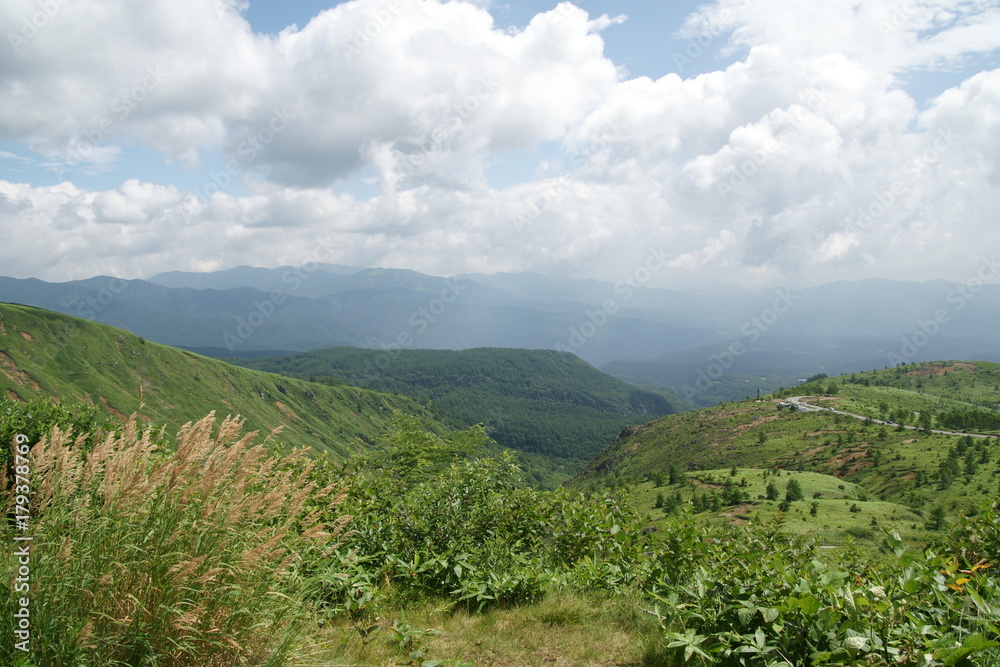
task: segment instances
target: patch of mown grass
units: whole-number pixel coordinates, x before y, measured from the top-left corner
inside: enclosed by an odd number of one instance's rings
[[[401,644],[399,633],[392,629],[403,624],[417,631],[427,659],[444,661],[442,665],[516,665],[528,667],[603,665],[652,665],[643,658],[659,642],[659,630],[655,619],[642,609],[646,604],[636,596],[597,596],[563,589],[550,591],[537,603],[476,613],[452,607],[444,600],[433,600],[385,610],[375,625],[360,629],[346,619],[341,619],[323,629],[317,639],[327,648],[312,655],[317,664],[388,666],[406,664],[407,652]]]

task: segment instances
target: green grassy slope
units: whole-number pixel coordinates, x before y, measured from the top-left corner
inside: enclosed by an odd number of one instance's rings
[[[987,362],[943,361],[908,365],[894,368],[853,374],[832,380],[824,380],[805,389],[816,392],[829,382],[840,383],[836,387],[840,405],[846,411],[878,419],[905,420],[909,424],[916,424],[925,413],[932,417],[932,426],[946,430],[961,428],[961,425],[945,423],[945,413],[974,412],[993,417],[995,422],[1000,422],[1000,365]],[[970,426],[966,429],[991,434],[1000,433],[1000,423],[995,423],[992,427],[978,428]]]
[[[395,409],[421,415],[427,410],[410,399],[347,386],[336,387],[283,377],[238,367],[187,352],[146,341],[123,330],[32,307],[0,303],[0,395],[21,401],[44,397],[97,404],[120,418],[136,412],[145,423],[175,429],[214,410],[221,416],[240,413],[247,421],[247,428],[267,433],[279,426],[285,428],[278,439],[291,446],[309,446],[344,456],[355,446],[370,443],[387,429]]]
[[[958,401],[982,407],[995,409],[1000,407],[1000,364],[985,362],[951,361],[942,361],[916,364],[843,376],[845,384],[860,384],[871,387],[882,387],[909,390],[915,393]]]
[[[582,488],[603,485],[632,485],[642,505],[652,508],[656,494],[680,494],[685,502],[699,491],[691,483],[655,488],[654,478],[667,476],[672,467],[694,479],[723,475],[732,465],[744,469],[777,469],[830,476],[830,483],[858,486],[866,495],[846,495],[859,506],[852,523],[840,525],[840,532],[888,522],[916,540],[930,536],[923,528],[933,508],[941,507],[951,516],[971,511],[982,501],[1000,494],[1000,441],[995,438],[968,438],[868,422],[832,412],[801,412],[778,408],[779,398],[769,397],[764,402],[744,401],[668,417],[626,431],[595,459],[571,483]],[[944,410],[990,404],[1000,396],[996,388],[1000,366],[985,363],[959,364],[941,362],[853,375],[828,379],[784,392],[786,397],[833,389],[836,395],[814,395],[806,400],[810,403],[874,418],[891,418],[913,425],[922,411],[932,415]],[[814,530],[822,527],[814,520],[830,514],[822,509],[802,520],[812,498],[794,504],[796,520]],[[760,503],[758,490],[751,488],[748,513],[776,510],[777,503]],[[732,515],[720,507],[716,515]]]
[[[672,391],[645,390],[602,373],[572,354],[541,350],[481,348],[458,351],[434,350],[403,350],[383,351],[340,347],[284,357],[239,361],[242,366],[300,377],[334,377],[339,381],[380,391],[392,391],[431,401],[436,409],[456,427],[484,422],[499,445],[527,453],[528,474],[546,469],[561,480],[576,472],[626,425],[646,421],[690,407],[684,399]]]
[[[636,484],[632,487],[633,500],[655,521],[663,518],[666,511],[657,508],[657,497],[666,499],[678,495],[683,503],[716,499],[718,507],[704,511],[702,515],[706,521],[722,521],[738,524],[754,521],[758,523],[783,515],[785,532],[808,535],[822,543],[837,544],[847,539],[864,542],[876,541],[882,527],[896,529],[904,540],[913,543],[922,543],[934,538],[935,533],[926,529],[927,513],[895,502],[882,501],[872,497],[864,486],[821,473],[771,470],[758,468],[738,468],[734,477],[731,468],[694,471],[686,474],[686,483],[658,486],[649,481]],[[803,499],[793,502],[782,512],[780,506],[791,480],[797,481],[803,492]],[[742,501],[729,505],[724,503],[725,486],[729,482],[747,496]],[[767,486],[772,483],[778,489],[778,498],[767,500]]]

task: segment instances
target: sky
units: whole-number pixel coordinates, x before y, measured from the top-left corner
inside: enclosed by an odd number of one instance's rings
[[[528,1],[358,0],[340,3],[316,0],[3,0],[0,14],[0,275],[60,281],[103,275],[142,279],[169,270],[216,271],[243,265],[271,267],[321,262],[411,269],[436,275],[530,271],[553,276],[615,281],[643,266],[651,285],[674,288],[803,286],[865,278],[970,281],[1000,248],[1000,4],[995,0],[827,0],[819,4],[766,0],[671,1],[629,0]]]

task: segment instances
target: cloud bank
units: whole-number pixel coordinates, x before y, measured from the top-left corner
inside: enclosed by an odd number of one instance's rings
[[[972,0],[836,0],[808,8],[777,0],[722,0],[699,7],[682,26],[666,26],[694,44],[728,53],[731,65],[684,79],[665,57],[663,77],[633,77],[606,56],[603,34],[629,17],[594,16],[565,1],[516,30],[499,28],[484,3],[425,0],[358,0],[342,3],[276,35],[255,34],[238,6],[204,0],[151,0],[138,6],[89,0],[7,0],[0,9],[7,45],[0,45],[0,140],[25,149],[0,153],[8,166],[38,154],[56,184],[0,180],[0,274],[58,280],[106,274],[140,278],[166,269],[213,270],[244,264],[267,266],[307,263],[321,250],[326,261],[411,268],[432,273],[527,271],[615,280],[643,262],[651,247],[667,249],[673,259],[655,278],[665,286],[807,284],[872,276],[965,281],[988,248],[997,248],[1000,70],[992,67],[1000,42],[1000,10],[991,2]],[[75,184],[74,174],[117,172],[126,151],[147,151],[203,175],[196,187],[122,177],[120,187],[98,191]],[[491,184],[490,171],[521,154],[536,157],[510,185]],[[943,72],[956,82],[928,99],[915,98],[912,84]],[[379,194],[366,199],[337,186],[368,176]]]

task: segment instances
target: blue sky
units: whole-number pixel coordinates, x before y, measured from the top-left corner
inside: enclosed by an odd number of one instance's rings
[[[642,263],[652,248],[673,258],[651,279],[662,286],[770,286],[873,277],[964,280],[996,241],[997,161],[1000,154],[1000,8],[974,0],[838,0],[804,7],[779,0],[692,2],[581,0],[575,3],[419,0],[355,0],[345,3],[208,0],[150,0],[142,16],[121,5],[75,0],[40,14],[36,0],[9,0],[0,10],[0,24],[7,39],[0,56],[0,274],[61,280],[101,273],[143,278],[158,272],[305,263],[327,246],[342,263],[394,266],[434,273],[521,271],[612,280]]]

